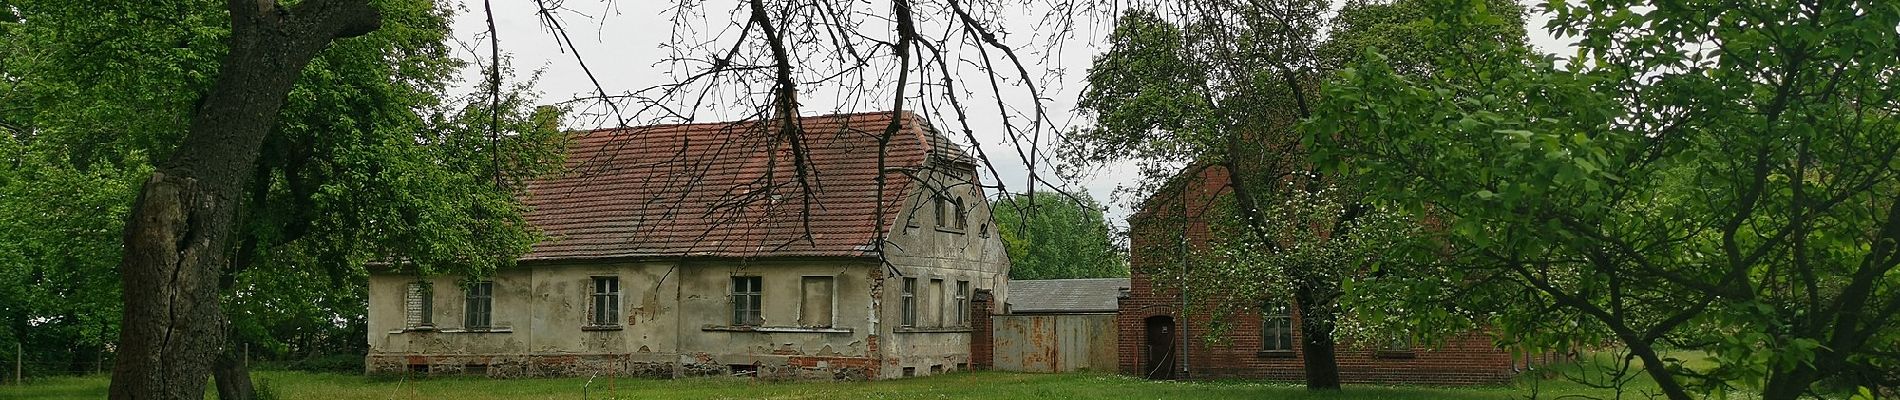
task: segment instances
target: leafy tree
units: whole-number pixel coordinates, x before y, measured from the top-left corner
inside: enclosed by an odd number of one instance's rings
[[[1111,49],[1095,59],[1080,106],[1096,116],[1096,127],[1071,135],[1074,160],[1083,164],[1132,159],[1146,162],[1144,187],[1157,194],[1143,205],[1160,235],[1184,235],[1192,222],[1179,220],[1188,214],[1157,209],[1186,201],[1191,179],[1211,170],[1226,178],[1217,185],[1218,202],[1206,215],[1213,240],[1204,247],[1186,246],[1187,238],[1145,240],[1155,249],[1133,249],[1148,254],[1179,253],[1209,267],[1170,271],[1186,295],[1223,308],[1216,316],[1251,310],[1266,301],[1291,302],[1301,317],[1301,347],[1309,389],[1338,389],[1335,342],[1340,317],[1349,311],[1338,308],[1344,281],[1373,267],[1376,255],[1410,229],[1381,207],[1363,200],[1355,184],[1309,162],[1294,127],[1313,112],[1320,77],[1363,47],[1402,43],[1428,61],[1433,47],[1457,42],[1413,35],[1432,24],[1419,2],[1349,3],[1332,22],[1319,18],[1330,5],[1323,0],[1282,2],[1212,1],[1183,7],[1172,14],[1139,10],[1124,14],[1110,37]],[[1515,4],[1499,1],[1498,12],[1509,17],[1488,26],[1487,36],[1462,38],[1520,45],[1524,42]],[[1423,74],[1436,68],[1427,62],[1408,66]]]
[[[1444,53],[1435,75],[1407,76],[1377,56],[1364,58],[1328,88],[1307,135],[1321,162],[1379,189],[1371,192],[1417,215],[1444,215],[1443,241],[1461,267],[1440,270],[1442,285],[1420,286],[1419,297],[1463,298],[1501,312],[1491,322],[1507,330],[1543,336],[1545,342],[1602,338],[1621,343],[1669,399],[1724,395],[1731,390],[1757,390],[1767,399],[1790,399],[1858,386],[1891,385],[1899,343],[1900,265],[1900,124],[1893,71],[1900,66],[1900,8],[1878,1],[1658,2],[1615,0],[1551,4],[1553,32],[1580,38],[1579,54],[1559,68],[1553,59],[1473,40]],[[1468,31],[1478,23],[1471,0],[1442,0],[1434,18],[1448,35]],[[1665,349],[1707,353],[1712,364],[1684,363]],[[1577,330],[1550,323],[1584,320]]]
[[[559,166],[559,109],[533,108],[525,84],[455,99],[445,92],[460,64],[447,48],[449,10],[425,1],[380,1],[374,11],[382,29],[314,53],[306,68],[292,71],[280,115],[257,139],[257,161],[242,172],[229,224],[231,244],[206,266],[225,313],[210,316],[212,333],[280,352],[351,349],[361,347],[363,264],[373,260],[401,260],[417,274],[449,272],[477,276],[509,263],[533,241],[512,191],[524,179]],[[79,228],[108,232],[120,230],[141,176],[151,171],[146,155],[165,160],[180,152],[205,149],[179,142],[205,101],[190,101],[210,91],[221,67],[229,21],[216,4],[125,3],[102,15],[96,3],[14,2],[27,23],[4,26],[9,47],[0,47],[0,94],[18,107],[0,107],[0,127],[5,127],[4,154],[14,165],[0,167],[1,207],[49,216],[45,224],[4,232],[35,236],[35,241],[0,243],[0,277],[26,276],[30,266],[51,265],[52,255],[90,252],[72,275],[111,280],[115,272],[118,233],[54,238],[54,234]],[[224,362],[219,371],[220,398],[235,398],[248,384],[236,362]],[[62,207],[99,207],[92,213],[53,208],[45,201],[62,190],[101,199],[58,205]],[[183,368],[235,348],[220,342],[210,348],[182,349]],[[184,397],[201,396],[202,383],[138,389]],[[118,298],[116,286],[75,280],[54,283],[81,286],[88,292]],[[113,184],[64,186],[63,176],[96,176]],[[9,322],[44,319],[50,308],[8,314]],[[162,284],[133,287],[141,296],[178,288]],[[118,313],[103,306],[82,316],[110,319]],[[97,223],[57,219],[69,213],[99,217]],[[280,12],[332,6],[307,1]],[[236,22],[264,24],[253,29],[282,29],[268,21]],[[246,10],[231,9],[240,18],[257,18]],[[103,324],[110,333],[121,327],[114,321]]]
[[[1050,193],[1011,195],[992,201],[994,211],[992,215],[998,233],[1006,245],[1011,261],[1010,279],[1056,279],[1126,277],[1128,273],[1126,261],[1121,250],[1116,244],[1102,210],[1092,198],[1085,197],[1074,199]]]

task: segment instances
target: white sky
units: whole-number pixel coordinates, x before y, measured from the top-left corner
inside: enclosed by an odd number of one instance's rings
[[[659,45],[671,39],[672,25],[666,12],[673,2],[656,0],[570,0],[549,2],[565,9],[562,18],[575,45],[604,89],[615,95],[674,81],[663,58],[669,53]],[[545,71],[535,88],[545,103],[592,95],[596,91],[569,50],[541,26],[534,0],[492,0],[503,56],[513,58],[513,66],[520,71]],[[1073,109],[1091,58],[1103,48],[1098,44],[1107,27],[1079,27],[1074,41],[1065,42],[1061,53],[1047,58],[1025,54],[1024,61],[1033,74],[1041,69],[1063,72],[1043,88],[1049,113],[1058,124],[1087,124]],[[993,110],[983,119],[982,109],[973,105],[972,128],[1011,191],[1021,191],[1028,173],[1006,139]],[[1120,185],[1131,185],[1141,177],[1134,165],[1116,165],[1094,172],[1077,183],[1091,195],[1110,207],[1109,219],[1118,226],[1124,225],[1128,199],[1111,199],[1111,193]],[[480,39],[487,29],[481,1],[460,0],[461,8],[452,25],[462,58],[487,58],[487,41]],[[1575,41],[1554,38],[1542,28],[1550,16],[1534,13],[1528,21],[1532,44],[1541,51],[1568,56]],[[1004,19],[1005,40],[1014,45],[1028,45],[1041,38],[1034,37],[1040,11]],[[740,0],[701,0],[710,20],[737,6]],[[464,73],[464,86],[484,81],[480,69],[471,65]],[[823,113],[834,108],[831,104],[815,104],[808,97],[803,105],[807,113]],[[1029,103],[1029,95],[1010,93],[1003,99],[1012,105]],[[973,94],[981,104],[992,104],[987,91]],[[1048,169],[1039,166],[1040,175],[1053,176]],[[578,130],[595,126],[572,126]]]

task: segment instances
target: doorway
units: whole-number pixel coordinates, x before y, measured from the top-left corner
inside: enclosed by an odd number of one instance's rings
[[[1175,326],[1172,316],[1152,316],[1146,319],[1145,363],[1143,365],[1144,376],[1150,379],[1173,379],[1175,370]]]

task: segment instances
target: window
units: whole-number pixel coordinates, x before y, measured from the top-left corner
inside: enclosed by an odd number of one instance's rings
[[[934,202],[934,208],[935,226],[939,228],[944,228],[948,226],[949,221],[947,206],[948,199],[940,193],[933,198]]]
[[[801,282],[801,295],[799,318],[799,325],[807,327],[831,327],[833,322],[833,292],[834,278],[830,276],[805,276]]]
[[[592,310],[589,325],[594,326],[607,327],[619,325],[620,288],[618,277],[592,277]]]
[[[1408,353],[1412,351],[1413,341],[1408,331],[1389,339],[1384,346],[1380,349],[1381,352],[1400,353]]]
[[[732,277],[733,286],[732,293],[733,317],[733,326],[758,326],[763,324],[762,311],[762,278],[755,276]]]
[[[917,283],[915,278],[903,278],[901,295],[902,303],[902,315],[901,326],[910,327],[916,326],[917,316],[917,307],[915,295]]]
[[[953,216],[954,222],[953,227],[958,230],[966,230],[968,221],[963,199],[964,198],[958,197],[952,200],[954,214]]]
[[[465,288],[465,329],[486,329],[491,327],[493,292],[493,282],[483,281],[470,283]]]
[[[927,321],[933,325],[930,326],[943,326],[944,320],[944,280],[940,279],[931,279],[925,296],[930,314]]]
[[[412,329],[425,329],[433,327],[432,316],[433,312],[432,297],[432,285],[427,282],[410,282],[406,287],[405,300],[405,327]]]
[[[969,281],[956,281],[956,291],[954,295],[955,323],[956,326],[968,326],[970,322],[969,294]]]
[[[1262,319],[1262,351],[1293,351],[1293,330],[1292,321],[1287,304],[1283,302],[1275,302],[1271,301],[1266,304]]]
[[[950,194],[940,194],[934,197],[934,213],[937,227],[961,231],[967,228],[967,220],[963,199]]]

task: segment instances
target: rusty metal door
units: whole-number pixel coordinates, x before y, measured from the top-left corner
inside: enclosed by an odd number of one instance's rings
[[[992,317],[993,325],[994,366],[997,370],[1027,372],[1067,372],[1085,370],[1112,371],[1117,364],[1116,347],[1118,342],[1114,314],[1049,314],[1045,315],[1000,315]]]
[[[1169,316],[1154,316],[1146,319],[1146,327],[1145,354],[1143,367],[1145,376],[1151,379],[1173,379],[1175,359],[1174,320]]]

